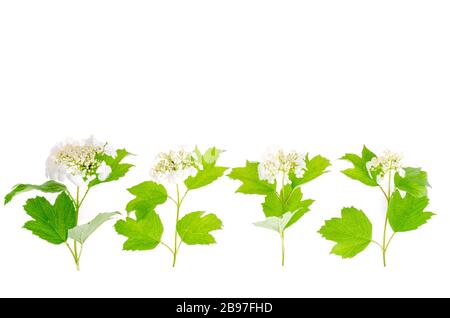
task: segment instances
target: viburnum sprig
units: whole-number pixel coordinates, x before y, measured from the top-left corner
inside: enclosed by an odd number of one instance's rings
[[[246,166],[233,169],[229,176],[232,179],[241,181],[242,185],[235,191],[245,194],[253,194],[266,196],[262,206],[266,219],[254,225],[276,231],[279,235],[281,240],[281,261],[283,267],[285,263],[285,230],[294,224],[306,213],[310,210],[310,206],[314,201],[310,199],[303,199],[303,194],[300,187],[325,173],[330,164],[329,160],[319,155],[310,159],[308,154],[305,155],[294,151],[287,152],[281,149],[277,149],[266,154],[261,162],[251,161],[247,161]]]
[[[206,214],[202,211],[193,212],[182,215],[182,205],[190,192],[208,185],[220,178],[228,168],[216,165],[220,155],[223,151],[215,147],[210,148],[203,153],[197,147],[192,151],[187,151],[182,148],[161,153],[156,157],[156,161],[150,172],[151,181],[145,181],[127,190],[136,197],[128,203],[126,207],[128,215],[125,220],[120,220],[114,225],[118,234],[128,237],[122,249],[132,251],[154,249],[160,244],[169,250],[172,255],[172,266],[175,267],[179,251],[182,244],[191,245],[203,245],[216,243],[215,239],[209,232],[222,229],[222,221],[213,213]],[[164,228],[160,217],[156,211],[157,206],[164,204],[168,200],[174,204],[174,216],[176,223],[173,235],[173,242],[169,243],[162,240]],[[168,193],[166,186],[174,186],[174,193]]]
[[[73,257],[77,270],[80,270],[80,260],[85,242],[95,230],[119,212],[101,213],[84,225],[77,225],[82,206],[90,190],[97,185],[117,180],[125,175],[133,165],[121,161],[130,154],[124,149],[115,150],[108,143],[99,141],[92,137],[81,141],[71,140],[59,143],[52,149],[46,163],[46,175],[50,180],[40,185],[28,184],[19,184],[13,187],[12,191],[5,196],[5,204],[9,203],[16,195],[33,190],[37,190],[46,193],[54,193],[58,195],[53,205],[44,197],[38,196],[28,200],[24,206],[24,210],[33,220],[26,222],[24,228],[30,230],[33,234],[50,243],[58,245],[65,244]]]
[[[384,223],[382,240],[378,242],[372,239],[372,225],[369,219],[363,211],[352,207],[343,208],[341,212],[341,218],[333,218],[327,221],[319,232],[325,239],[337,242],[331,252],[344,258],[351,258],[361,252],[371,243],[378,245],[382,252],[383,265],[386,266],[386,257],[387,251],[396,233],[412,231],[416,229],[427,222],[435,213],[425,211],[429,201],[427,194],[428,182],[427,173],[420,168],[407,167],[403,165],[401,155],[386,150],[380,157],[364,146],[361,157],[356,154],[349,153],[341,158],[352,163],[354,167],[341,171],[347,176],[368,186],[379,189],[386,202],[386,211],[384,217]],[[389,225],[391,230],[389,234]]]

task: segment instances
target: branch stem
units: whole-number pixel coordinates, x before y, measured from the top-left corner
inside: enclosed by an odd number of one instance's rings
[[[177,230],[177,226],[180,216],[181,206],[189,191],[189,189],[188,188],[182,196],[181,197],[180,192],[179,186],[177,183],[176,188],[176,192],[177,194],[176,199],[171,199],[175,202],[176,206],[176,218],[174,236],[174,245],[173,249],[171,249],[173,256],[172,268],[176,266],[177,255],[179,251],[182,241],[178,242],[179,235],[178,234]]]
[[[382,250],[383,264],[385,268],[387,266],[386,257],[387,248],[395,233],[391,236],[391,237],[388,242],[387,239],[387,235],[388,215],[389,205],[391,197],[391,193],[392,173],[392,166],[390,165],[388,173],[388,186],[387,193],[385,192],[381,186],[380,187],[382,190],[386,198],[387,202],[387,209],[385,217],[384,227],[383,234]]]
[[[78,225],[79,214],[81,206],[86,198],[87,194],[89,193],[90,187],[88,187],[86,191],[83,195],[84,196],[80,196],[80,188],[79,185],[76,189],[76,195],[75,197],[71,195],[69,191],[67,191],[67,192],[69,196],[72,200],[75,206],[75,226]],[[70,246],[66,241],[66,245],[69,249],[74,259],[76,267],[79,272],[80,269],[80,260],[83,248],[83,244],[81,244],[79,249],[78,250],[78,245],[76,240],[74,240],[73,243],[73,250]]]

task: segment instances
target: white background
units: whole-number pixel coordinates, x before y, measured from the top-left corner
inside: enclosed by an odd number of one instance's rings
[[[155,1],[15,1],[0,2],[0,100],[1,118],[0,195],[4,195],[18,182],[45,182],[45,160],[53,144],[68,137],[83,138],[93,134],[117,147],[124,147],[139,156],[130,159],[137,167],[121,181],[97,187],[86,201],[80,222],[87,221],[99,212],[121,210],[131,198],[125,189],[149,178],[148,171],[156,153],[181,145],[206,147],[212,144],[228,150],[219,161],[228,166],[244,165],[245,159],[258,160],[267,147],[276,145],[330,157],[334,165],[331,172],[303,188],[305,196],[316,200],[311,212],[287,232],[286,268],[280,266],[280,241],[275,233],[251,225],[263,218],[259,197],[233,193],[240,183],[225,178],[187,198],[184,212],[204,210],[216,213],[224,222],[224,230],[216,232],[217,246],[181,247],[177,267],[172,270],[170,255],[164,248],[143,252],[121,252],[124,237],[116,235],[110,222],[93,235],[86,245],[79,274],[66,247],[48,244],[20,228],[28,218],[20,207],[31,194],[22,195],[0,211],[0,296],[95,296],[190,297],[437,296],[450,296],[450,266],[448,196],[448,116],[450,75],[450,5],[448,1]],[[339,215],[340,207],[353,205],[364,210],[373,222],[375,239],[381,238],[384,209],[382,194],[338,173],[346,164],[336,159],[346,152],[359,152],[363,144],[379,153],[387,148],[404,154],[404,163],[429,171],[431,210],[438,214],[419,230],[397,235],[390,248],[387,268],[382,268],[381,251],[374,245],[350,261],[328,254],[333,244],[316,234],[325,219]],[[173,208],[168,204],[160,212],[165,221],[167,242],[172,239]]]

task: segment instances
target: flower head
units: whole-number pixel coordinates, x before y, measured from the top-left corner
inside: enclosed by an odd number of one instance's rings
[[[378,177],[382,178],[390,171],[394,172],[398,172],[402,170],[402,157],[400,154],[394,153],[388,150],[383,152],[382,156],[375,157],[366,165],[370,171],[378,172]]]
[[[289,173],[292,172],[299,178],[303,176],[304,172],[305,164],[305,156],[295,151],[286,152],[281,149],[272,152],[268,152],[264,157],[262,162],[259,163],[258,167],[258,171],[259,179],[268,181],[270,183],[274,183],[276,180],[281,178],[282,183],[287,183],[289,179]]]
[[[185,180],[187,177],[192,176],[197,174],[197,170],[199,163],[195,160],[193,152],[186,151],[182,148],[176,150],[171,150],[167,152],[163,152],[158,154],[156,158],[155,163],[151,170],[151,175],[155,180],[159,181],[167,181],[170,183],[176,183]]]
[[[46,163],[46,174],[48,178],[63,182],[67,179],[76,185],[81,186],[98,177],[102,181],[106,180],[111,171],[111,167],[107,166],[105,162],[100,159],[101,155],[116,156],[116,151],[106,143],[99,142],[93,137],[81,141],[69,140],[62,143],[58,143],[51,151]]]

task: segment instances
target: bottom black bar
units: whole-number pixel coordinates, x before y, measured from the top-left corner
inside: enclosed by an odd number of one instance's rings
[[[76,312],[82,313],[84,309],[88,310],[90,316],[97,311],[103,316],[108,313],[130,317],[141,315],[158,317],[162,315],[194,315],[200,317],[222,316],[226,314],[250,314],[264,316],[283,315],[287,317],[312,316],[328,314],[335,316],[357,317],[362,318],[379,314],[392,314],[397,311],[404,316],[408,314],[415,315],[422,313],[427,313],[427,317],[432,317],[431,313],[440,311],[440,306],[447,308],[450,302],[446,299],[408,299],[404,298],[378,299],[370,299],[366,298],[356,299],[345,298],[341,299],[335,298],[324,299],[310,298],[301,299],[291,298],[205,298],[143,299],[113,299],[98,298],[84,299],[69,299],[65,298],[55,299],[46,298],[42,299],[0,299],[0,304],[4,313],[10,309],[23,314],[27,312],[34,314],[50,308],[76,308]]]

